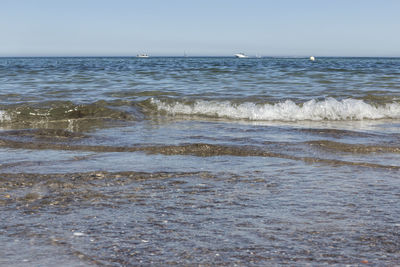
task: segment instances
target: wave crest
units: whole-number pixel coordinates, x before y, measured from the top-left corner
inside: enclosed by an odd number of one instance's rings
[[[191,115],[242,120],[242,119],[258,121],[301,121],[305,120],[318,121],[329,120],[336,121],[353,120],[400,119],[400,104],[395,102],[376,106],[357,99],[351,99],[337,100],[333,98],[328,98],[324,100],[318,101],[314,99],[301,104],[297,104],[290,100],[272,104],[257,104],[249,102],[238,104],[233,103],[229,101],[212,101],[198,100],[192,103],[186,103],[182,101],[165,101],[152,98],[150,102],[155,105],[158,111],[162,111],[174,115]]]
[[[104,101],[99,101],[94,103],[82,104],[77,104],[67,101],[52,101],[54,102],[36,103],[25,103],[8,106],[2,106],[0,112],[0,126],[10,126],[12,125],[20,127],[51,128],[67,128],[71,130],[75,129],[88,129],[91,127],[98,127],[103,125],[107,121],[113,120],[122,121],[135,120],[135,115],[117,108],[119,107],[114,108],[111,104]]]

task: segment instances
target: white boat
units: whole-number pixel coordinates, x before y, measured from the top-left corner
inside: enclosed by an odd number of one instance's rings
[[[243,53],[238,53],[233,55],[237,58],[248,58],[248,56]]]
[[[147,58],[150,56],[146,54],[138,54],[137,57],[140,58]]]

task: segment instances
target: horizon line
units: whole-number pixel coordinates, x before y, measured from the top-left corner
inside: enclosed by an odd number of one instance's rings
[[[0,58],[100,58],[98,57],[107,58],[141,58],[136,55],[0,55]],[[343,56],[337,55],[333,56],[329,55],[320,56],[316,55],[273,55],[259,56],[256,55],[247,57],[251,59],[258,58],[308,58],[312,56],[316,58],[400,58],[400,56],[349,56],[351,55]],[[223,58],[235,58],[235,54],[229,55],[169,55],[155,55],[153,56],[149,54],[149,58],[164,58],[168,57],[185,58],[212,57],[219,58],[225,57]]]

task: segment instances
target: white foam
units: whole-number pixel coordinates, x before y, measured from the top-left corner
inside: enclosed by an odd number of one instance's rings
[[[74,232],[73,235],[74,236],[80,237],[86,235],[84,233],[80,232]]]
[[[198,100],[191,104],[187,104],[179,101],[174,102],[157,100],[152,98],[151,103],[155,105],[159,111],[163,111],[173,115],[191,115],[204,116],[233,119],[244,119],[258,121],[298,121],[305,120],[318,121],[327,120],[340,121],[345,120],[388,119],[400,119],[400,104],[395,102],[377,106],[366,103],[362,100],[352,99],[337,100],[333,98],[328,98],[322,101],[312,100],[305,102],[301,104],[297,104],[290,100],[273,104],[256,104],[248,102],[240,104],[235,104],[229,101],[210,101]]]
[[[11,120],[10,116],[9,115],[6,111],[0,110],[0,123],[2,122],[6,122]]]

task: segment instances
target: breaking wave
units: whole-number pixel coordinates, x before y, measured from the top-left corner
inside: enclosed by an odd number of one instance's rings
[[[362,100],[350,99],[337,100],[333,98],[329,98],[319,101],[314,99],[303,103],[298,104],[290,100],[282,102],[270,104],[257,104],[248,102],[237,104],[230,101],[215,101],[197,100],[193,102],[162,100],[151,98],[150,103],[156,106],[157,110],[168,114],[175,115],[203,116],[210,117],[242,120],[267,121],[301,121],[306,120],[317,121],[330,120],[328,121],[362,120],[395,119],[400,119],[400,104],[395,102],[377,105],[367,103]]]

